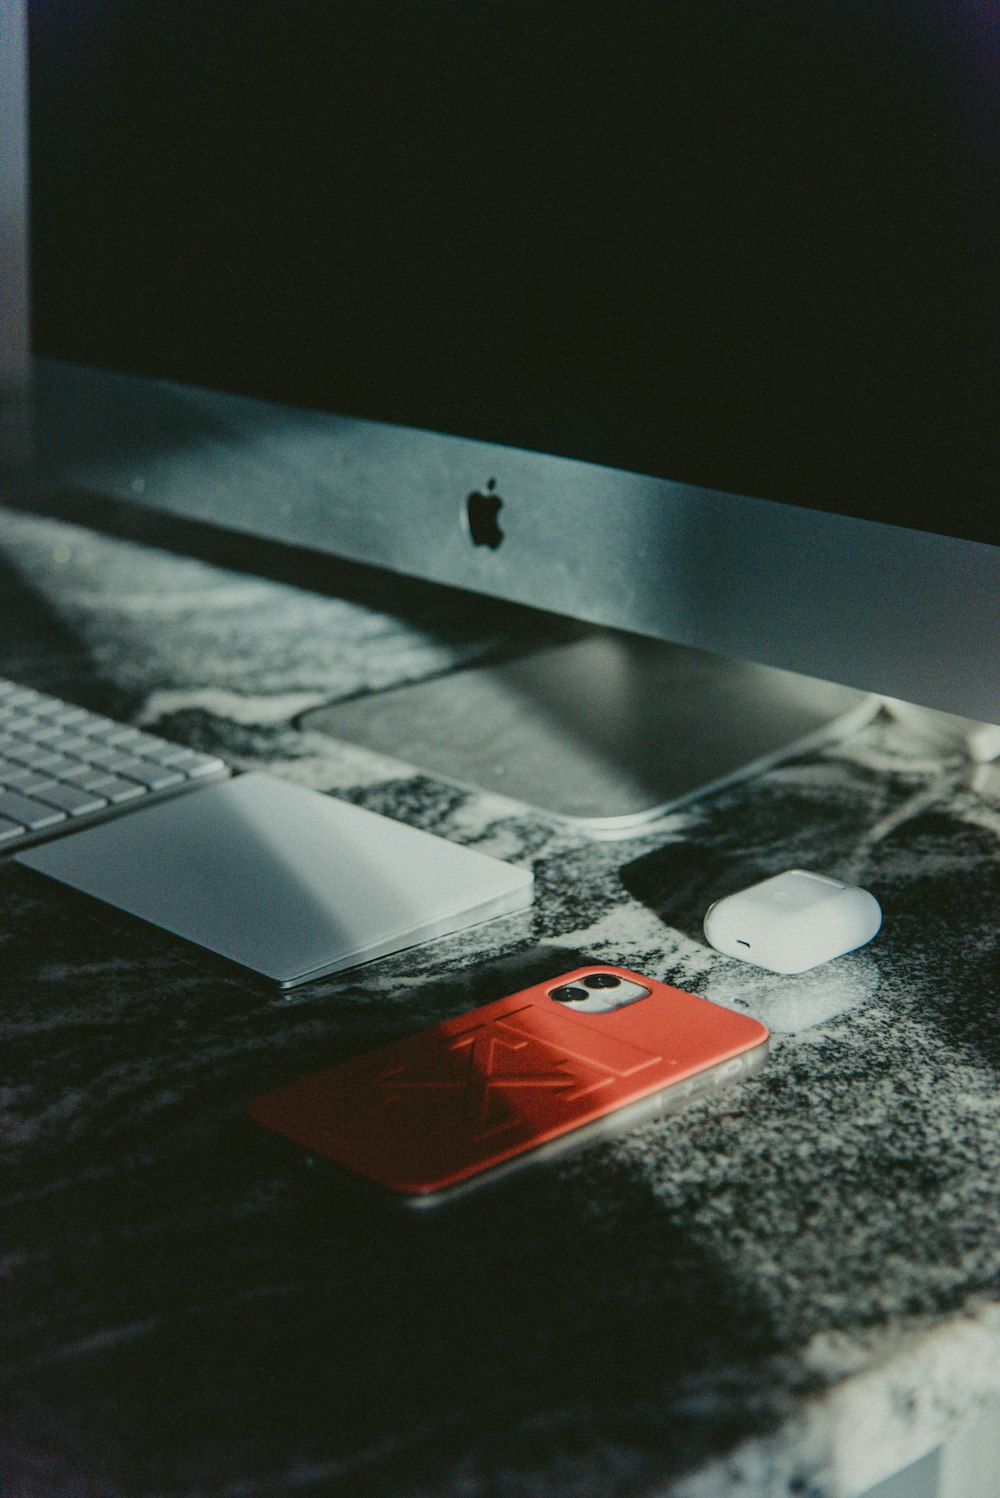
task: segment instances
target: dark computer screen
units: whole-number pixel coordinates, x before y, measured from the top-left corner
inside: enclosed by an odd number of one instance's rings
[[[553,3],[549,0],[238,0],[141,5],[131,0],[93,0],[86,6],[37,3],[30,8],[34,336],[37,353],[571,456],[705,486],[995,541],[998,26],[990,7],[963,0],[816,0],[812,3]]]

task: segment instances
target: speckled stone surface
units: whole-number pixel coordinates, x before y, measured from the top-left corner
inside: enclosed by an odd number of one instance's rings
[[[534,909],[278,997],[169,937],[72,898],[8,862],[0,863],[3,1181],[1,1493],[7,1498],[237,1498],[292,1493],[521,1498],[848,1498],[922,1454],[1000,1392],[998,845],[997,779],[883,716],[852,740],[710,799],[630,843],[593,843],[509,801],[473,794],[295,726],[305,708],[522,647],[547,627],[535,616],[331,565],[297,585],[306,564],[290,556],[261,572],[255,548],[234,542],[195,554],[151,522],[127,535],[11,510],[0,512],[0,672],[251,766],[339,795],[535,870]],[[622,962],[760,1016],[774,1031],[773,1059],[758,1079],[551,1165],[432,1220],[397,1220],[324,1188],[258,1138],[243,1113],[252,1094],[591,959]],[[712,953],[699,930],[709,900],[788,866],[812,867],[868,886],[884,906],[884,928],[871,946],[800,978],[778,978]]]

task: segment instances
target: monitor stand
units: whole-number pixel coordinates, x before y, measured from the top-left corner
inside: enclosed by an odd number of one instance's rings
[[[601,839],[636,836],[687,802],[860,728],[879,710],[877,697],[769,667],[731,661],[700,650],[605,630],[593,630],[578,639],[495,665],[474,667],[314,710],[303,716],[303,726],[399,759],[439,777],[513,798]]]

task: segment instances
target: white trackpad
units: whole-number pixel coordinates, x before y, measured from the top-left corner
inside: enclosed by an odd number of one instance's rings
[[[24,851],[15,860],[239,963],[286,987],[334,972],[526,906],[532,898],[531,873],[329,796],[254,772],[221,782]]]

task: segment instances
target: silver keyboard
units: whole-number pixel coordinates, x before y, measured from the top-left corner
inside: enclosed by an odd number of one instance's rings
[[[222,759],[186,748],[0,677],[0,851],[7,852],[192,787],[230,773]]]

